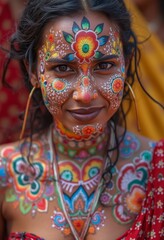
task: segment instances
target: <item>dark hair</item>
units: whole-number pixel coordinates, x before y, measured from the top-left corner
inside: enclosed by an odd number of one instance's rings
[[[134,79],[135,73],[137,73],[137,66],[139,57],[136,38],[131,28],[130,16],[126,8],[123,0],[52,0],[29,0],[27,5],[20,20],[17,30],[11,39],[11,47],[10,56],[6,68],[6,70],[11,59],[17,59],[21,66],[24,76],[25,83],[30,92],[33,86],[30,82],[30,74],[35,67],[37,62],[37,52],[45,26],[51,21],[57,19],[62,16],[70,16],[75,13],[80,12],[84,12],[88,10],[100,12],[104,14],[118,26],[120,31],[120,35],[123,45],[123,49],[126,63],[129,63],[126,81],[132,86]],[[47,128],[52,121],[52,117],[44,105],[40,89],[36,89],[33,95],[32,120],[31,127],[37,131]],[[116,131],[116,127],[119,122],[124,122],[126,133],[126,114],[123,110],[122,103],[121,106],[109,122],[108,121],[109,127],[112,127],[115,132],[117,153],[119,153],[118,148],[120,140],[117,138]],[[125,86],[123,101],[127,98],[129,98],[129,90],[125,84]],[[25,62],[28,62],[29,70],[26,69]],[[132,68],[132,60],[134,60],[134,68]],[[110,123],[114,121],[114,126]],[[117,162],[118,154],[115,162]],[[112,151],[113,149],[108,150]]]
[[[160,14],[162,19],[164,20],[164,1],[163,0],[159,0],[159,8]]]

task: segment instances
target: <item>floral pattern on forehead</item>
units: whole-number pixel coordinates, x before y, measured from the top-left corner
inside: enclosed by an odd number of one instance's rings
[[[63,35],[66,42],[70,44],[72,49],[75,53],[70,53],[65,56],[64,58],[68,61],[73,61],[76,57],[80,62],[81,63],[85,62],[89,63],[90,62],[92,58],[98,59],[104,55],[99,51],[98,50],[100,46],[103,46],[108,42],[109,36],[105,36],[98,37],[99,34],[102,33],[104,24],[103,23],[99,24],[95,27],[94,31],[90,29],[90,24],[89,20],[85,17],[84,16],[81,22],[81,29],[74,21],[72,29],[74,36],[68,33],[63,31]]]
[[[55,37],[53,33],[50,33],[47,38],[45,43],[43,47],[43,52],[40,52],[40,58],[44,57],[43,61],[44,59],[44,61],[48,61],[50,57],[51,57],[55,58],[58,57],[58,53],[55,51],[54,53],[55,46],[56,48],[55,43]]]

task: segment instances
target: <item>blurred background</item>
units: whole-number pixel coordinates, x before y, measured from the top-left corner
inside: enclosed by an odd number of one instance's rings
[[[124,0],[127,6],[132,17],[132,23],[133,29],[137,36],[139,43],[140,41],[139,48],[141,52],[141,59],[139,73],[142,82],[144,87],[150,94],[153,97],[158,101],[164,106],[164,0]],[[140,86],[137,81],[136,81],[133,87],[134,92],[136,96],[139,115],[139,120],[141,128],[139,133],[136,126],[136,118],[134,108],[134,104],[132,104],[133,108],[129,113],[127,118],[128,122],[128,129],[132,131],[148,137],[152,139],[157,140],[164,138],[164,109],[163,109],[149,99],[142,90]]]
[[[0,49],[0,144],[18,140],[22,122],[19,117],[20,113],[24,111],[27,98],[27,94],[24,88],[23,83],[21,72],[19,66],[16,62],[11,62],[10,69],[7,73],[7,80],[12,88],[7,88],[9,87],[2,86],[2,81],[3,65],[6,59],[5,52]],[[20,17],[26,3],[22,0],[0,0],[0,45],[4,47],[4,48],[8,48],[9,44],[8,40],[11,34],[16,30],[17,22]]]

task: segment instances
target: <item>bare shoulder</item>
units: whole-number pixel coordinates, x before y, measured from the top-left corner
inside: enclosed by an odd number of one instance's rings
[[[3,214],[3,206],[5,194],[6,190],[10,184],[10,182],[7,168],[7,164],[9,160],[9,157],[12,151],[13,153],[18,146],[18,143],[10,143],[12,144],[8,144],[2,145],[0,147],[0,239],[4,239],[5,230],[5,220]]]
[[[141,158],[146,161],[151,161],[154,149],[157,143],[156,141],[150,139],[145,137],[138,134],[138,135],[134,133],[127,131],[124,136],[122,143],[120,145],[120,156],[121,158],[126,159],[133,160],[137,158]]]
[[[20,151],[20,143],[18,142],[13,142],[13,143],[1,145],[0,148],[0,188],[1,194],[10,184],[10,178],[8,168],[8,164],[11,159],[11,155],[14,155],[15,153]],[[0,195],[4,196],[3,194]]]

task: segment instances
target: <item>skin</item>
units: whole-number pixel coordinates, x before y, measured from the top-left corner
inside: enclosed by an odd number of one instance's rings
[[[125,68],[123,52],[117,27],[103,15],[98,13],[89,13],[76,15],[71,18],[63,17],[45,27],[42,42],[38,52],[37,74],[33,74],[31,81],[34,85],[37,81],[41,88],[45,104],[53,116],[55,125],[52,130],[52,142],[47,142],[47,136],[36,135],[33,139],[33,146],[29,157],[32,167],[28,163],[26,158],[28,150],[28,144],[23,146],[20,154],[19,143],[4,146],[2,152],[0,149],[0,162],[2,170],[6,168],[12,180],[12,184],[6,180],[5,186],[2,188],[3,194],[1,194],[2,217],[0,221],[0,234],[3,234],[3,224],[6,225],[8,234],[15,231],[24,232],[31,232],[48,240],[57,239],[73,239],[69,225],[63,220],[61,224],[58,217],[64,219],[62,204],[57,183],[51,180],[55,178],[52,165],[57,164],[61,186],[68,215],[74,228],[81,234],[90,208],[90,202],[97,188],[106,157],[106,152],[112,141],[107,145],[110,134],[106,127],[107,122],[118,109],[121,100],[125,77]],[[141,207],[141,200],[145,195],[145,190],[152,147],[147,140],[140,138],[130,133],[120,147],[120,158],[115,168],[111,185],[105,188],[99,202],[96,207],[86,238],[88,240],[103,238],[105,240],[115,239],[123,234],[132,224]],[[103,46],[92,42],[91,46],[92,52],[88,55],[82,56],[75,50],[79,40],[69,42],[70,35],[74,36],[72,31],[80,27],[76,33],[80,32],[84,22],[91,25],[85,32],[91,32],[95,38],[94,30],[101,25],[99,37],[106,36]],[[137,170],[145,172],[145,178],[141,180]],[[98,51],[104,54],[95,59],[94,51]],[[115,87],[114,83],[115,79],[123,84]],[[114,161],[116,152],[112,151],[111,160]],[[126,181],[127,172],[133,177]],[[144,164],[145,155],[150,157]],[[120,214],[119,207],[125,210]],[[127,184],[121,185],[122,179]],[[125,221],[124,211],[128,216]],[[121,196],[122,202],[117,201]],[[118,128],[118,135],[122,130]],[[48,38],[51,43],[47,45]],[[88,48],[83,48],[86,53]],[[73,60],[71,54],[75,54]],[[95,220],[97,216],[100,221]]]
[[[96,45],[91,42],[89,47],[95,51],[101,52],[102,56],[95,60],[95,54],[91,54],[90,58],[86,59],[82,55],[82,54],[77,57],[78,53],[75,49],[79,43],[78,36],[76,42],[76,37],[69,43],[64,39],[63,34],[68,33],[73,36],[72,27],[75,22],[79,27],[82,23],[82,19],[75,15],[73,19],[64,17],[59,20],[58,24],[50,24],[44,32],[43,39],[43,44],[39,51],[40,53],[38,60],[38,74],[39,82],[43,95],[45,103],[48,109],[52,113],[55,122],[57,120],[63,123],[64,128],[74,132],[78,125],[81,131],[84,126],[91,124],[97,133],[96,125],[100,124],[101,128],[105,128],[107,122],[117,110],[120,104],[122,96],[125,77],[125,66],[122,47],[119,37],[119,33],[117,27],[113,24],[108,24],[106,18],[101,14],[101,24],[103,22],[102,33],[98,34],[92,33],[97,38],[105,35],[108,39],[102,47],[96,39]],[[88,118],[87,112],[89,108],[94,108],[93,112],[97,112],[97,116],[93,118]],[[113,80],[118,79],[119,88],[115,94],[113,91]],[[86,32],[93,31],[98,24],[97,24],[90,20],[90,28]],[[66,56],[70,54],[75,54],[73,61],[65,60]],[[60,90],[56,90],[56,84],[64,85],[64,91]],[[80,120],[75,119],[75,111],[81,111],[84,113],[79,112]],[[82,33],[82,38],[86,38],[84,29]],[[51,55],[46,58],[47,53]],[[51,41],[53,37],[54,38],[53,44]],[[111,39],[109,39],[109,35],[111,35]],[[62,46],[62,52],[60,47],[60,46]],[[115,85],[117,84],[115,80]],[[56,35],[55,39],[54,34]]]

